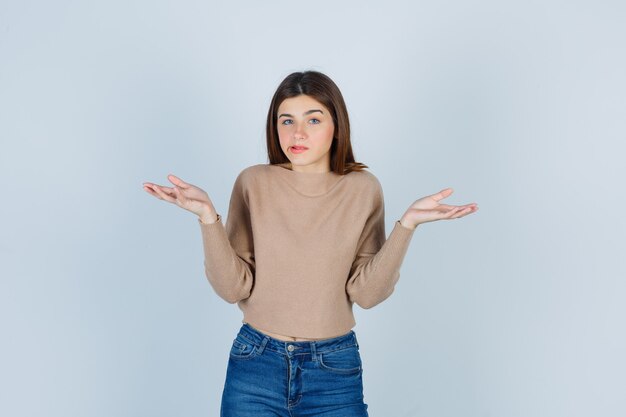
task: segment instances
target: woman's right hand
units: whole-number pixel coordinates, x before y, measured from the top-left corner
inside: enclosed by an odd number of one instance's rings
[[[167,187],[148,182],[143,183],[144,190],[157,198],[170,202],[199,216],[203,222],[207,223],[217,220],[217,213],[207,193],[198,187],[188,183],[173,175],[168,175],[168,180],[175,185],[172,187]]]

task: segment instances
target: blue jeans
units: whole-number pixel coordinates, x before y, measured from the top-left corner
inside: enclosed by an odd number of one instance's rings
[[[220,417],[299,417],[303,416],[338,417],[368,417],[367,406],[364,402],[362,379],[362,364],[355,332],[351,331],[341,336],[315,341],[282,341],[269,336],[244,323],[232,343],[221,405]]]

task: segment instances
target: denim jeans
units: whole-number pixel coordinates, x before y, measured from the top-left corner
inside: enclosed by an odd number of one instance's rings
[[[303,416],[338,417],[368,417],[367,406],[364,402],[362,378],[363,369],[356,335],[353,330],[339,337],[313,341],[282,341],[269,336],[244,323],[232,343],[221,404],[221,417],[299,417]]]

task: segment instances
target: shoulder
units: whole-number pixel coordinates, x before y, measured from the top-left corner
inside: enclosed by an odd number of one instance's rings
[[[237,176],[236,181],[242,183],[247,184],[253,179],[258,176],[262,173],[266,171],[266,164],[254,164],[256,165],[249,166],[242,169]]]
[[[238,195],[242,194],[246,197],[248,190],[255,184],[251,181],[255,178],[255,174],[258,169],[258,165],[254,165],[243,168],[237,175],[234,182],[233,187],[233,193]]]
[[[265,170],[266,165],[264,164],[256,164],[244,168],[240,171],[239,176],[252,176],[256,173],[258,173]]]
[[[367,170],[363,170],[359,171],[353,171],[345,175],[352,181],[352,185],[359,189],[360,192],[364,192],[370,194],[374,196],[382,196],[382,186],[379,180],[376,175],[371,172]]]
[[[273,168],[270,164],[256,164],[247,167],[242,170],[239,175],[249,177],[254,177],[262,175],[268,175]]]

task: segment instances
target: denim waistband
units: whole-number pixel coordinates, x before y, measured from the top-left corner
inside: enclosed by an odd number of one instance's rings
[[[343,348],[354,346],[358,347],[358,343],[355,332],[351,330],[346,334],[332,338],[312,341],[285,341],[274,338],[259,331],[245,322],[240,329],[238,335],[261,348],[283,353],[295,354],[322,353],[337,350]]]

